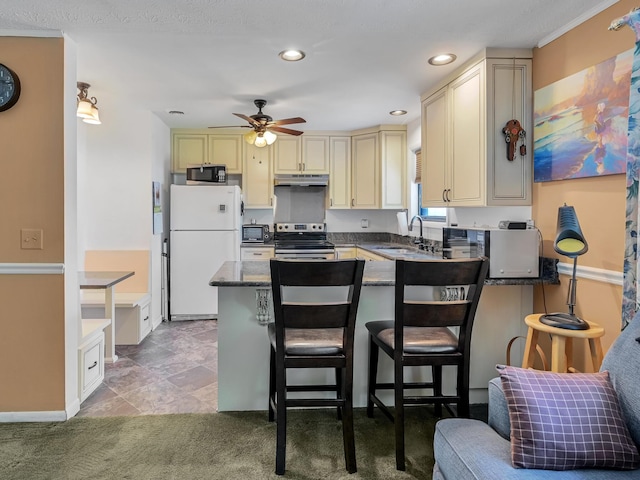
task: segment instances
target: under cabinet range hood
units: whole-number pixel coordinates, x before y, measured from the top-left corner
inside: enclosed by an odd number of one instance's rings
[[[321,175],[285,174],[276,174],[274,182],[274,186],[328,186],[329,175]]]

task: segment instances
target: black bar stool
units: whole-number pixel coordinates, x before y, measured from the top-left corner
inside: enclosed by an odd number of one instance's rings
[[[353,383],[353,350],[356,315],[360,294],[365,260],[354,259],[313,261],[270,259],[275,322],[268,325],[268,333],[271,345],[269,391],[269,421],[277,420],[276,457],[276,474],[281,475],[285,473],[286,429],[286,408],[291,407],[338,407],[338,417],[342,422],[346,468],[349,473],[356,472],[355,446],[352,397]],[[286,370],[291,368],[334,368],[336,381],[334,385],[288,385]],[[335,398],[288,398],[288,392],[328,392],[335,392]],[[306,291],[310,298],[304,298],[305,293],[297,287],[314,287]]]
[[[405,470],[404,425],[404,405],[436,404],[436,415],[441,415],[443,405],[450,410],[448,403],[457,402],[457,415],[464,417],[469,416],[469,359],[472,328],[478,303],[488,268],[488,260],[483,258],[451,260],[396,260],[395,301],[395,320],[367,322],[366,327],[369,332],[369,371],[367,405],[367,416],[373,417],[374,403],[395,424],[396,466],[397,470]],[[377,372],[379,348],[394,361],[394,383],[377,383]],[[442,365],[457,365],[457,395],[446,396],[442,394]],[[405,366],[432,366],[432,382],[404,382],[404,370]],[[394,413],[375,395],[378,389],[394,389]],[[405,396],[405,389],[432,389],[433,395]],[[457,336],[447,327],[460,327]]]

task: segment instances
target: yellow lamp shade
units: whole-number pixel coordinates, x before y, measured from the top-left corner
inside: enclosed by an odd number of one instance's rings
[[[91,118],[92,116],[92,107],[93,107],[92,103],[88,100],[81,100],[78,102],[77,111],[77,116],[81,118]]]
[[[248,144],[252,144],[254,143],[257,136],[257,132],[256,134],[255,130],[250,130],[252,131],[248,132],[243,136],[245,140]]]
[[[88,118],[83,118],[83,122],[91,124],[101,124],[101,122],[99,118],[99,114],[98,109],[95,105],[91,105],[91,114]]]

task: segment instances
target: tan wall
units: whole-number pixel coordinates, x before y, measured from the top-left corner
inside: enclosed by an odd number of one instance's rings
[[[608,176],[539,183],[533,183],[533,218],[542,232],[544,256],[560,258],[560,262],[570,263],[570,259],[560,256],[553,251],[553,242],[555,237],[558,207],[565,203],[575,207],[584,234],[589,244],[589,251],[578,259],[578,266],[586,266],[621,272],[623,263],[626,183],[625,176],[621,174]],[[607,31],[611,21],[627,13],[638,4],[637,0],[623,0],[542,48],[534,50],[533,69],[533,83],[534,91],[634,47],[635,38],[631,29],[627,27],[617,32]],[[620,332],[622,287],[581,279],[578,281],[576,314],[602,324],[607,332],[603,341],[603,348],[607,349]],[[561,276],[561,286],[545,286],[545,292],[547,311],[567,311],[566,298],[569,277]],[[543,292],[537,287],[534,302],[534,311],[544,311]]]
[[[0,158],[2,165],[0,180],[0,263],[64,263],[64,142],[63,119],[64,44],[62,38],[38,38],[0,37],[1,62],[16,72],[21,81],[22,91],[19,101],[14,107],[0,114]],[[64,311],[64,280],[62,275],[0,275],[0,411],[55,411],[65,408]],[[24,228],[44,229],[44,250],[21,250],[20,230]]]

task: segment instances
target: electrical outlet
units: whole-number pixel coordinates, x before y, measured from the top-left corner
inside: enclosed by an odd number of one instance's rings
[[[34,249],[43,250],[43,229],[21,229],[21,249]]]
[[[361,222],[361,228],[368,228],[369,226],[369,220],[367,219],[362,219]]]

